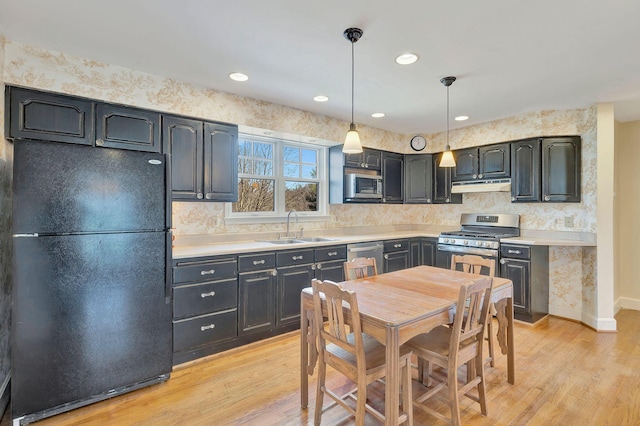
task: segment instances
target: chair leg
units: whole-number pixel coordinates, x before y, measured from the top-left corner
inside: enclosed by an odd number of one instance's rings
[[[451,421],[454,426],[460,426],[461,422],[459,405],[458,384],[458,372],[454,364],[450,364],[447,373],[447,381],[451,411]]]
[[[406,424],[409,426],[413,426],[413,416],[412,393],[411,365],[411,358],[412,357],[408,356],[405,363],[402,366],[402,409],[407,415],[407,420]]]
[[[367,396],[367,386],[366,381],[364,377],[359,377],[357,385],[357,394],[356,407],[355,422],[356,426],[365,426],[365,419]]]
[[[320,426],[322,413],[324,391],[326,374],[326,365],[323,359],[320,359],[318,368],[317,389],[315,408],[314,419],[314,426]]]
[[[479,402],[481,409],[482,414],[486,416],[488,411],[487,412],[486,393],[485,381],[484,366],[484,360],[480,357],[476,357],[476,375],[480,377],[480,381],[477,386],[478,392]]]
[[[493,367],[495,366],[494,348],[493,337],[493,324],[492,326],[493,315],[490,315],[488,320],[487,323],[487,331],[488,349],[490,360],[490,366]],[[492,309],[495,310],[495,308]]]

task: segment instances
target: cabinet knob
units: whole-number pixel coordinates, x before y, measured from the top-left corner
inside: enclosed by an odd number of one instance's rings
[[[332,257],[332,256],[336,256],[339,254],[336,252],[329,252],[328,251],[327,256]]]
[[[519,250],[513,250],[509,249],[508,252],[508,253],[513,254],[521,254],[521,251]]]
[[[516,201],[516,197],[511,197],[511,201],[514,202],[512,201]]]
[[[431,198],[427,198],[426,202],[427,200],[427,203],[431,203],[432,201],[432,199]]]
[[[388,260],[389,259],[389,255],[387,254],[386,254],[383,256],[385,257],[383,258]]]
[[[473,179],[479,178],[478,177],[478,175],[476,174],[474,174],[472,175]]]
[[[500,264],[505,264],[506,262],[506,260],[504,259],[500,259]]]
[[[278,270],[274,269],[272,270],[271,271],[271,275],[273,276],[277,276],[277,271]]]
[[[252,264],[257,266],[258,265],[265,264],[265,259],[261,259],[263,260],[258,260],[251,262],[254,263]]]
[[[197,198],[199,199],[203,199],[203,193],[197,193]]]
[[[208,193],[205,195],[205,199],[210,199],[212,198],[212,194],[210,193]]]
[[[210,291],[212,292],[205,293],[201,293],[201,298],[211,297],[215,296],[216,292],[214,291]]]
[[[549,195],[545,195],[544,197],[544,201],[550,201],[550,199],[551,199]]]
[[[301,260],[305,257],[302,255],[298,255],[300,256],[292,256],[292,260]]]
[[[215,328],[215,324],[208,324],[210,325],[205,325],[200,327],[202,332],[206,331],[207,330],[213,329]]]
[[[483,178],[483,174],[478,174],[478,178],[481,179]]]
[[[314,270],[316,269],[321,270],[322,268],[322,264],[319,263],[317,264],[312,265],[312,269]]]
[[[366,167],[365,163],[360,163],[360,167],[365,168]]]
[[[447,197],[445,200],[446,203],[449,203],[450,202],[450,198]]]
[[[207,275],[211,275],[215,274],[215,269],[210,269],[212,270],[205,270],[201,271],[201,274],[202,276]]]
[[[96,141],[96,145],[99,146],[103,146],[104,144],[104,140],[102,139],[97,139]]]

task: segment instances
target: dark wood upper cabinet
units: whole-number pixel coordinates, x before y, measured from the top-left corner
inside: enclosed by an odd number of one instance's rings
[[[432,154],[420,154],[418,155],[405,155],[405,187],[404,202],[410,204],[428,204],[432,203],[433,193],[432,183],[433,165]]]
[[[510,177],[510,143],[503,143],[479,147],[459,150],[454,152],[456,160],[456,166],[452,171],[452,181],[466,181],[478,179],[488,179]]]
[[[204,198],[204,188],[203,172],[204,168],[203,151],[203,125],[201,121],[178,117],[164,116],[163,121],[163,140],[165,152],[171,152],[171,160],[172,198],[176,200],[195,200]]]
[[[402,154],[398,154],[387,152],[383,152],[382,155],[383,201],[385,203],[402,203],[404,198],[404,157]]]
[[[238,131],[237,126],[217,123],[204,122],[204,198],[210,201],[233,202],[237,201],[238,197]]]
[[[160,113],[136,108],[98,103],[96,110],[96,146],[152,152],[161,152],[160,123]]]
[[[542,202],[581,202],[581,140],[579,136],[572,136],[570,137],[561,137],[543,138],[542,143]]]
[[[7,86],[5,92],[8,114],[6,134],[8,138],[23,139],[32,139],[88,145],[93,145],[94,139],[93,105],[91,101],[66,96]]]
[[[345,154],[344,163],[344,167],[361,168],[380,171],[382,167],[382,151],[368,148],[363,148],[363,152],[355,154]]]
[[[540,201],[541,173],[541,138],[533,138],[512,143],[511,150],[512,175],[511,184],[511,202],[533,202]]]
[[[172,183],[172,200],[199,200],[229,202],[237,201],[238,193],[238,157],[237,126],[219,123],[206,122],[180,117],[165,116],[163,120],[163,139],[164,149],[171,153]]]
[[[451,191],[451,185],[452,167],[438,167],[443,153],[437,153],[432,155],[433,169],[433,204],[462,204],[462,194],[457,193],[452,195]]]

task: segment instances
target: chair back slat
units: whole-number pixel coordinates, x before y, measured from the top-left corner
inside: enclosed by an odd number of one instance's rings
[[[487,268],[488,272],[486,275],[493,277],[495,276],[495,260],[493,259],[482,258],[481,256],[473,255],[457,255],[453,254],[451,261],[451,270],[458,270],[459,265],[463,272],[480,275],[483,267]]]
[[[375,258],[371,257],[371,258],[360,257],[344,263],[344,272],[346,280],[362,278],[370,276],[377,275],[377,267]]]
[[[358,359],[364,359],[364,346],[362,342],[361,326],[356,293],[345,289],[335,282],[327,280],[322,281],[313,278],[312,283],[315,315],[317,324],[323,324],[322,294],[325,300],[327,316],[327,327],[320,327],[319,334],[319,348],[325,348],[326,342],[335,344],[353,355]],[[345,308],[350,312],[350,322],[345,317]],[[348,332],[350,327],[353,332]]]
[[[493,282],[493,278],[487,277],[470,284],[461,286],[458,301],[456,307],[456,313],[453,325],[453,333],[450,345],[450,354],[456,357],[461,344],[470,339],[475,339],[476,343],[481,341],[489,312],[489,307]]]

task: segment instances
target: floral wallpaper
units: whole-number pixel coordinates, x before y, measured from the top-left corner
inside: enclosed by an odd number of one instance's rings
[[[283,106],[268,103],[133,70],[5,40],[4,79],[6,83],[81,96],[157,110],[333,141],[342,141],[347,122]],[[508,193],[465,194],[463,205],[331,205],[329,209],[330,221],[304,222],[305,230],[333,229],[361,225],[365,226],[424,224],[458,226],[460,213],[473,211],[515,213],[520,214],[522,230],[547,230],[596,232],[596,106],[584,109],[563,111],[539,111],[472,126],[451,129],[450,144],[455,149],[513,140],[535,136],[582,135],[582,203],[550,204],[541,203],[511,204]],[[584,306],[593,304],[594,292],[583,291],[582,277],[595,273],[595,256],[583,256],[582,248],[564,248],[554,253],[551,272],[553,303],[558,314],[579,320]],[[223,203],[177,203],[173,204],[173,225],[177,244],[182,236],[216,234],[220,236],[254,232],[281,232],[283,223],[245,224],[226,223]],[[410,153],[408,142],[411,137],[359,125],[361,137],[366,146],[403,153]],[[442,150],[445,144],[445,132],[426,136],[432,152]],[[564,228],[564,217],[573,217],[574,228]],[[572,273],[567,273],[567,256]]]

